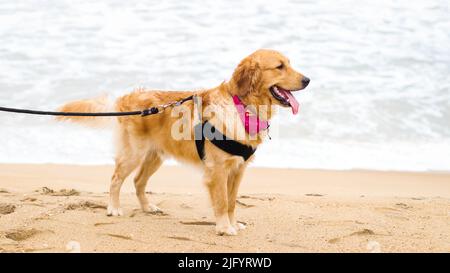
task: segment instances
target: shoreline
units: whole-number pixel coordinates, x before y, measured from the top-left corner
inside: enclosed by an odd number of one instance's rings
[[[411,170],[389,169],[350,168],[318,168],[296,167],[280,167],[276,166],[270,167],[262,165],[251,165],[246,169],[262,169],[285,170],[292,170],[326,172],[364,172],[387,173],[392,173],[429,174],[433,174],[450,175],[450,170]],[[17,165],[28,166],[63,166],[86,167],[112,167],[115,165],[112,163],[94,163],[90,164],[68,163],[53,163],[49,162],[39,163],[5,162],[0,162],[0,166],[4,165],[7,166],[13,166]],[[180,163],[174,160],[171,162],[164,162],[162,167],[182,167],[189,166],[184,163]]]

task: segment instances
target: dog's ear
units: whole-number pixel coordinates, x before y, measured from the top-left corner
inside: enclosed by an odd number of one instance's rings
[[[256,91],[259,87],[261,79],[261,70],[258,64],[250,58],[246,58],[240,63],[236,69],[233,74],[232,80],[233,80],[237,89],[232,91],[241,97],[244,97],[250,93]]]

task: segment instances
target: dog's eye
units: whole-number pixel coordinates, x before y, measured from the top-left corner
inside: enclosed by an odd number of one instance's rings
[[[278,69],[280,70],[284,68],[284,64],[282,62],[280,65],[275,68]]]

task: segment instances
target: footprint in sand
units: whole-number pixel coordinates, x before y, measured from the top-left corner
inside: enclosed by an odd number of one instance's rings
[[[36,191],[44,195],[57,196],[76,196],[80,195],[80,192],[74,189],[62,189],[58,191],[56,191],[47,187],[44,187]]]
[[[342,239],[340,238],[331,238],[333,239],[329,239],[328,242],[328,243],[333,244],[337,243]]]
[[[245,203],[239,200],[236,200],[236,203],[241,206],[246,208],[250,208],[256,206],[254,205]]]
[[[6,232],[5,237],[12,240],[17,241],[23,241],[28,239],[32,237],[37,234],[42,233],[42,231],[33,228],[31,229],[18,229]]]
[[[26,198],[19,200],[22,202],[33,202],[37,201],[37,198],[31,197],[26,197]]]
[[[67,205],[66,205],[65,209],[68,210],[73,210],[82,209],[80,210],[87,209],[106,209],[107,207],[107,205],[101,202],[92,201],[88,200],[84,200],[77,203],[71,203]]]
[[[184,203],[183,203],[179,205],[181,206],[179,207],[186,209],[192,209],[192,207]]]
[[[237,198],[244,199],[251,199],[263,201],[271,201],[275,200],[275,197],[257,197],[246,195],[242,195]]]
[[[203,226],[205,225],[210,226],[214,226],[215,224],[214,222],[206,221],[180,221],[181,224],[186,225],[199,225]]]
[[[184,241],[193,241],[189,238],[180,236],[167,236],[167,238],[179,240]]]
[[[169,216],[169,214],[161,210],[153,211],[144,212],[140,209],[136,209],[128,216],[131,218],[132,218],[139,214],[146,215],[166,216]]]
[[[351,234],[340,237],[333,238],[328,240],[328,243],[333,244],[335,244],[341,241],[342,239],[353,236],[367,236],[378,235],[380,234],[376,234],[373,230],[366,228],[352,233]]]
[[[397,203],[395,204],[398,208],[399,207],[403,209],[411,209],[412,207],[404,203]]]
[[[95,223],[94,225],[95,227],[99,226],[110,225],[116,224],[116,222],[98,222],[100,223]]]
[[[172,239],[178,240],[181,241],[188,241],[202,244],[207,245],[214,246],[218,246],[218,245],[223,247],[232,248],[231,246],[226,245],[222,244],[218,244],[214,242],[206,242],[189,238],[188,237],[180,236],[167,236],[167,238]]]
[[[305,196],[316,197],[323,197],[324,195],[323,194],[309,193],[307,194],[305,194]]]
[[[404,215],[405,212],[400,209],[388,207],[379,207],[374,209],[376,210],[383,213],[386,217],[394,218],[400,220],[404,220],[406,221],[410,219]],[[405,209],[407,208],[401,205],[398,207],[403,207],[401,208]],[[401,204],[403,203],[398,203]]]
[[[16,206],[12,204],[0,203],[0,214],[4,215],[12,213],[16,210]]]
[[[349,236],[362,236],[371,235],[375,235],[375,232],[373,230],[369,229],[365,228],[367,229],[362,229],[362,230],[351,233]]]
[[[400,212],[400,210],[396,208],[386,207],[378,207],[374,209],[377,211],[382,212],[384,213],[389,212]]]
[[[116,238],[127,240],[131,240],[133,239],[132,236],[122,235],[118,234],[106,233],[107,234],[103,234],[105,235]]]
[[[209,221],[180,221],[181,224],[186,225],[191,225],[208,226],[214,226],[215,224],[215,222]],[[238,221],[238,223],[242,224],[246,226],[247,226],[247,223],[242,221]]]

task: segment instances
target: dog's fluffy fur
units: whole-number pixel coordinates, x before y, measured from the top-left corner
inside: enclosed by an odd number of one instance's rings
[[[245,169],[249,161],[244,161],[240,156],[233,156],[219,149],[206,140],[205,145],[205,160],[201,161],[197,153],[192,131],[190,140],[177,140],[172,137],[172,127],[175,122],[179,122],[180,118],[167,111],[146,117],[134,116],[111,118],[85,118],[67,117],[62,119],[81,122],[115,119],[116,123],[117,148],[115,169],[110,186],[110,201],[107,214],[117,216],[122,215],[119,203],[119,195],[121,186],[127,176],[137,169],[137,173],[134,179],[137,197],[143,210],[148,211],[159,210],[156,206],[150,204],[145,194],[145,189],[148,179],[161,165],[166,155],[199,166],[204,172],[204,182],[209,191],[216,220],[216,230],[217,234],[235,235],[243,226],[237,222],[235,215],[235,206],[239,185]],[[239,118],[230,119],[231,116],[237,117],[236,109],[225,106],[233,105],[232,96],[237,94],[245,105],[259,106],[264,105],[268,106],[268,119],[272,116],[271,105],[282,105],[269,91],[271,87],[276,86],[293,91],[302,89],[306,86],[304,82],[305,77],[291,67],[288,59],[278,52],[271,50],[258,50],[241,61],[228,82],[224,82],[217,87],[197,92],[181,91],[155,91],[137,90],[120,98],[109,107],[104,98],[72,102],[63,106],[60,110],[68,112],[99,112],[107,110],[122,111],[132,111],[145,109],[182,99],[195,93],[200,97],[204,108],[223,109],[227,118],[218,114],[208,120],[215,125],[224,122],[224,133],[230,125],[244,128]],[[266,131],[262,131],[255,140],[247,136],[239,141],[256,148],[265,137]],[[187,101],[182,105],[190,110],[191,119],[187,119],[191,126],[194,119],[194,105],[192,101]]]

